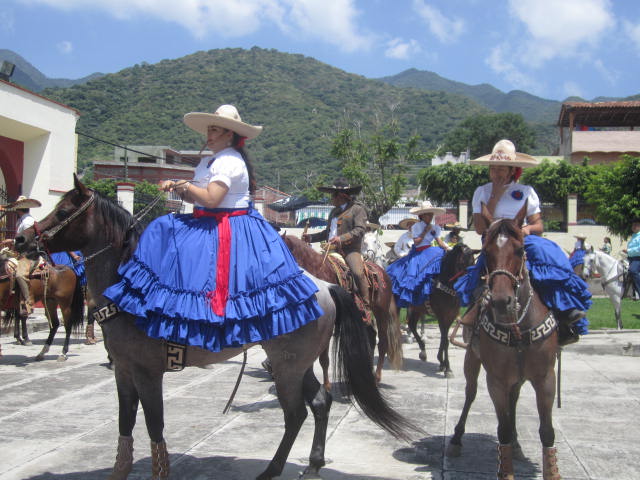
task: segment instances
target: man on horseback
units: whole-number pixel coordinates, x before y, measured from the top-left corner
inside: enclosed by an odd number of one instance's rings
[[[333,185],[317,187],[319,191],[331,194],[331,203],[335,206],[330,213],[326,230],[312,234],[304,234],[302,239],[308,243],[323,241],[328,241],[327,248],[333,248],[342,255],[354,277],[366,309],[370,309],[369,283],[366,277],[364,261],[362,255],[362,240],[367,229],[367,212],[363,204],[356,201],[354,197],[361,191],[362,186],[351,186],[345,178],[337,178]]]
[[[640,217],[638,217],[633,219],[631,229],[633,234],[627,246],[627,249],[624,250],[627,254],[629,261],[629,273],[632,279],[635,290],[639,296],[640,294]]]
[[[522,228],[525,239],[525,252],[533,285],[544,303],[553,310],[559,322],[559,344],[566,345],[578,341],[579,335],[587,333],[587,323],[584,312],[591,306],[591,295],[586,284],[573,270],[566,255],[557,244],[540,236],[544,229],[541,214],[539,197],[532,187],[517,183],[523,168],[538,165],[534,157],[517,152],[512,142],[508,140],[501,140],[494,147],[492,153],[473,160],[471,164],[488,165],[491,182],[476,188],[472,201],[474,225],[477,233],[483,235],[489,227],[483,208],[494,218],[513,218],[526,205],[526,222]],[[480,279],[485,270],[485,261],[482,253],[474,266],[468,269],[468,273],[455,283],[455,287],[463,305],[471,305],[462,319],[462,324],[473,325],[480,311],[480,301],[484,295],[484,286]]]

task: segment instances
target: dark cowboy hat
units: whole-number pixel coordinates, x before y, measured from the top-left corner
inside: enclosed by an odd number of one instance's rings
[[[354,195],[358,194],[361,190],[363,186],[352,186],[345,178],[341,177],[337,178],[331,186],[323,186],[317,187],[319,191],[327,193],[344,193],[348,195]]]

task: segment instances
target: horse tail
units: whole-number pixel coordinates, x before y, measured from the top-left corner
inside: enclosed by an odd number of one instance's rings
[[[390,364],[393,369],[398,370],[402,369],[403,361],[402,336],[402,332],[398,310],[395,303],[395,299],[392,295],[391,297],[388,315],[390,319],[387,323],[387,329],[388,349],[387,353]]]
[[[371,350],[369,344],[366,326],[358,309],[349,293],[340,286],[331,285],[330,292],[336,306],[335,342],[333,351],[335,376],[345,388],[344,393],[350,400],[354,397],[362,412],[375,423],[396,437],[411,442],[411,438],[407,432],[412,430],[417,432],[421,431],[392,408],[377,387],[373,369]]]
[[[71,314],[70,323],[71,331],[75,334],[81,333],[84,320],[84,307],[85,301],[84,292],[80,280],[76,276],[76,281],[71,304]]]

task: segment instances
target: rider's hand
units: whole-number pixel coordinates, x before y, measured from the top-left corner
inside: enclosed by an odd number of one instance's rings
[[[332,244],[336,245],[338,247],[342,246],[341,245],[341,241],[339,236],[336,236],[329,239],[329,243]]]
[[[303,234],[302,234],[301,238],[304,242],[309,243],[310,243],[310,234],[305,234],[307,233]]]
[[[163,191],[173,191],[177,183],[173,180],[164,180],[160,185],[160,189]]]

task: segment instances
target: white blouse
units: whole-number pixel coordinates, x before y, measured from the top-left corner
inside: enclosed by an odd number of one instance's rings
[[[215,181],[219,181],[226,185],[229,189],[222,201],[217,208],[243,208],[248,206],[250,201],[249,186],[249,174],[244,160],[238,151],[232,148],[227,148],[217,153],[215,156],[204,157],[196,168],[194,174],[193,183],[197,186],[203,188],[207,188],[208,184]],[[194,205],[199,206],[203,206],[196,202]]]
[[[434,224],[430,224],[427,226],[422,220],[411,227],[411,234],[413,238],[420,237],[425,229],[426,226],[427,231],[420,244],[416,244],[415,247],[418,248],[426,245],[430,245],[437,238],[441,238],[441,226]]]
[[[539,198],[534,189],[530,186],[512,182],[507,185],[506,190],[498,202],[493,213],[494,218],[501,218],[514,219],[519,211],[527,200],[527,217],[541,212]],[[488,183],[477,188],[474,193],[472,203],[473,214],[479,214],[482,212],[481,207],[482,202],[488,205],[492,188],[492,183]]]

